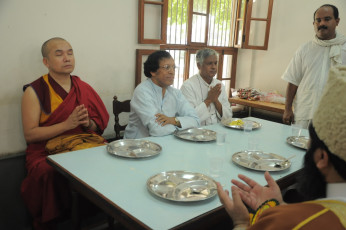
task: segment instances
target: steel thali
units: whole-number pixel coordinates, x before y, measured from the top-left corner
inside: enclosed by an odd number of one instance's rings
[[[296,147],[301,148],[306,150],[308,147],[309,137],[301,136],[291,136],[286,139],[287,143],[288,143]]]
[[[233,154],[232,159],[233,162],[241,166],[251,169],[259,171],[279,171],[287,169],[291,166],[291,162],[287,159],[279,155],[272,153],[267,153],[260,151],[241,151]]]
[[[244,129],[244,124],[245,120],[237,118],[228,118],[230,119],[225,119],[221,120],[221,124],[227,127],[235,129]],[[252,122],[252,129],[257,129],[261,127],[262,125],[258,122],[254,121],[250,121]]]
[[[162,151],[162,147],[159,145],[153,142],[145,140],[137,139],[124,139],[120,140],[114,141],[107,145],[107,151],[111,154],[118,156],[130,158],[142,158],[154,156],[158,154]]]
[[[147,181],[147,189],[153,194],[164,199],[173,201],[184,202],[191,202],[205,200],[211,198],[217,194],[217,189],[215,181],[209,177],[205,175],[200,173],[196,173],[185,171],[168,171],[159,173],[151,177]]]
[[[181,139],[187,140],[189,141],[202,142],[215,141],[216,139],[216,132],[211,130],[200,128],[191,128],[187,129],[181,130],[176,130],[174,133],[175,136]]]

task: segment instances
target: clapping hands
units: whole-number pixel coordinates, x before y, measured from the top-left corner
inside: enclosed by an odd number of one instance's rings
[[[279,203],[283,203],[281,192],[279,187],[275,181],[267,171],[264,175],[269,187],[262,186],[253,180],[243,175],[239,174],[238,177],[246,183],[236,180],[230,181],[236,186],[232,186],[232,200],[229,196],[229,190],[224,190],[220,184],[217,184],[217,188],[219,197],[221,202],[224,206],[227,212],[231,217],[235,226],[240,225],[245,227],[249,225],[249,213],[245,205],[248,205],[251,209],[256,210],[261,204],[267,200],[271,199],[275,199],[279,201]]]
[[[267,200],[271,199],[275,199],[279,201],[279,203],[283,203],[283,200],[280,189],[274,179],[270,176],[269,172],[265,172],[264,176],[268,184],[268,187],[261,186],[253,180],[241,174],[238,175],[239,179],[243,180],[246,184],[242,183],[241,181],[235,180],[231,180],[232,183],[238,187],[240,195],[241,198],[251,209],[256,210],[261,204]]]
[[[239,189],[236,188],[238,187],[233,186],[231,187],[232,195],[232,200],[229,196],[229,191],[227,190],[223,190],[222,186],[218,182],[217,184],[217,189],[220,201],[224,205],[225,209],[229,215],[232,219],[234,227],[244,227],[246,228],[249,224],[249,212],[246,207],[242,201],[240,196]]]

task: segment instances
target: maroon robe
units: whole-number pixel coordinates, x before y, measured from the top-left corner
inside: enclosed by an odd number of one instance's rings
[[[26,151],[26,160],[27,176],[23,181],[21,187],[21,193],[24,201],[27,207],[34,219],[34,224],[36,228],[40,228],[40,224],[49,222],[63,215],[70,206],[70,193],[67,182],[63,177],[46,162],[47,153],[45,149],[47,140],[28,144]],[[49,82],[57,93],[63,98],[63,101],[55,111],[50,112],[50,99],[48,87],[42,77],[31,83],[30,85],[35,91],[41,104],[41,108],[46,114],[50,114],[49,118],[39,126],[50,126],[65,121],[77,106],[83,104],[88,110],[89,116],[97,125],[99,129],[99,135],[101,135],[108,124],[109,116],[107,111],[101,99],[91,86],[81,80],[76,76],[71,76],[72,84],[70,92],[67,94],[49,75]],[[86,132],[81,126],[79,126],[60,135],[86,133]],[[88,132],[96,133],[88,129]],[[23,86],[25,91],[27,86]]]

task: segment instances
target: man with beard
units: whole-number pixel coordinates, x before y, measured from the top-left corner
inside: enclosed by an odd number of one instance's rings
[[[314,14],[313,22],[315,33],[313,40],[306,43],[298,49],[282,77],[282,79],[288,82],[286,94],[285,110],[283,116],[283,122],[286,124],[291,124],[291,122],[295,122],[303,128],[307,128],[314,112],[319,103],[322,91],[325,85],[330,67],[333,66],[346,64],[346,36],[336,32],[336,28],[340,21],[338,9],[333,5],[326,4],[317,9]]]
[[[342,66],[331,69],[327,83],[319,105],[309,127],[310,139],[309,148],[305,155],[302,177],[298,182],[300,191],[304,195],[306,202],[291,204],[285,204],[281,195],[280,189],[268,172],[265,173],[265,178],[268,183],[268,187],[263,187],[244,175],[238,175],[246,184],[236,180],[232,180],[232,199],[230,198],[228,190],[224,190],[218,182],[218,192],[220,200],[233,221],[234,229],[249,229],[253,230],[260,229],[332,229],[334,230],[346,228],[346,129],[344,120],[346,116],[346,66]],[[244,203],[251,209],[256,210],[249,216],[249,212]],[[333,119],[330,118],[330,114],[333,114]]]
[[[214,78],[217,72],[218,64],[218,53],[214,50],[206,48],[197,51],[196,58],[199,73],[191,77],[184,82],[180,90],[186,98],[195,109],[200,119],[202,125],[209,125],[220,122],[222,118],[226,119],[232,117],[232,111],[225,88],[221,81]]]

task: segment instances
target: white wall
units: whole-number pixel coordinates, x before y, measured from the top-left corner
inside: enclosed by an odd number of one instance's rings
[[[73,47],[76,59],[76,67],[73,73],[92,85],[99,94],[104,102],[110,115],[110,121],[104,135],[113,135],[114,118],[112,114],[112,98],[115,93],[121,100],[131,98],[134,87],[135,67],[135,48],[142,48],[153,49],[155,46],[137,44],[137,28],[138,0],[62,0],[58,1],[48,0],[0,0],[0,68],[1,72],[0,99],[0,157],[19,152],[23,152],[26,146],[22,131],[20,104],[23,84],[29,83],[47,72],[41,60],[40,47],[43,42],[52,37],[59,36],[68,40]],[[265,90],[276,89],[283,93],[286,85],[280,78],[290,59],[300,44],[311,39],[313,34],[312,15],[315,9],[326,2],[321,0],[274,0],[274,5],[271,30],[268,51],[239,50],[238,70],[236,87],[252,86]],[[346,0],[332,0],[327,3],[338,5],[341,21],[339,30],[345,34],[346,18],[344,19],[346,4]]]
[[[135,48],[152,48],[156,46],[137,45],[137,24],[138,0],[104,0],[100,1],[86,0],[75,1],[65,0],[56,1],[50,0],[37,0],[33,1],[19,0],[0,0],[0,77],[2,81],[0,89],[0,156],[23,151],[27,147],[22,133],[21,114],[20,104],[21,106],[22,86],[36,79],[48,71],[42,63],[40,48],[43,42],[52,37],[58,36],[67,39],[71,44],[74,50],[76,61],[76,66],[74,73],[90,84],[99,94],[107,108],[110,115],[110,121],[104,135],[113,134],[114,117],[112,113],[112,98],[116,93],[120,99],[130,99],[134,88],[135,70]]]

